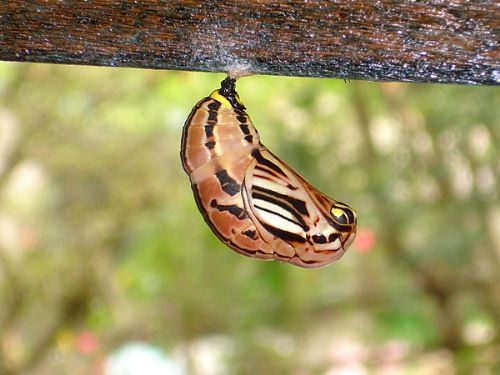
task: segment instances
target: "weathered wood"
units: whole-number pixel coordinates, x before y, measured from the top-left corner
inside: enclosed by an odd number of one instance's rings
[[[498,84],[500,80],[500,6],[496,0],[459,1],[369,0],[346,0],[328,1],[312,0],[222,1],[164,0],[120,1],[92,0],[82,1],[2,0],[0,4],[0,60],[117,66],[208,71],[228,71],[242,68],[251,73],[300,76],[333,77],[355,79],[481,84]]]

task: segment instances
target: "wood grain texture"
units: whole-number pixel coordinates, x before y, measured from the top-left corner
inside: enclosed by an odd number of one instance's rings
[[[392,81],[434,82],[472,84],[498,84],[500,80],[500,4],[497,0],[455,1],[424,1],[402,0],[358,1],[348,0],[326,1],[315,0],[219,1],[172,0],[112,1],[98,0],[76,1],[36,0],[30,1],[11,0],[0,2],[0,60],[79,64],[225,72],[240,69],[257,74],[328,77]]]

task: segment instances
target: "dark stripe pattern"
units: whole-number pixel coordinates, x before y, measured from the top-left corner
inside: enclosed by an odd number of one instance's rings
[[[290,185],[289,179],[282,167],[278,165],[272,160],[267,159],[259,150],[255,150],[253,154],[257,161],[254,170],[254,177],[251,194],[256,210],[261,213],[261,217],[265,216],[269,220],[259,219],[262,225],[271,233],[277,237],[287,242],[295,242],[302,243],[306,242],[306,238],[298,233],[303,234],[309,230],[309,226],[305,223],[309,218],[308,210],[304,201],[300,199],[295,198],[290,195],[297,188]],[[269,186],[276,186],[276,190],[280,189],[280,192],[274,190]],[[285,190],[289,194],[283,194]],[[265,183],[265,187],[261,185]]]
[[[240,220],[246,219],[248,216],[244,210],[238,206],[236,205],[224,205],[218,204],[216,200],[215,199],[211,201],[211,207],[215,208],[221,212],[227,211],[228,212]]]
[[[232,177],[230,177],[226,170],[223,170],[216,173],[216,176],[220,184],[223,191],[228,194],[232,196],[236,195],[236,194],[240,193],[241,187]]]

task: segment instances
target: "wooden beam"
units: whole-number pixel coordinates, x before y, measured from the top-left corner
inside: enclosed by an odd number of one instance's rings
[[[334,77],[349,79],[477,84],[498,84],[500,80],[500,8],[497,0],[466,1],[364,0],[338,0],[334,1],[306,0],[233,0],[229,1],[159,0],[85,0],[66,1],[46,0],[5,0],[0,4],[0,60],[135,67],[223,72],[242,69],[251,73],[296,76]]]

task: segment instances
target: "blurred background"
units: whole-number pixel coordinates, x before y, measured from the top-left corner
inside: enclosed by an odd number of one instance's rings
[[[188,179],[180,166],[179,149],[182,125],[196,102],[218,87],[225,75],[127,69],[0,63],[0,374],[93,374],[102,375],[171,374],[331,374],[500,374],[500,178],[500,93],[499,88],[420,84],[349,82],[338,80],[253,76],[238,80],[238,91],[266,145],[322,191],[356,208],[360,220],[356,242],[340,261],[323,269],[307,269],[242,257],[218,242],[197,211]]]

